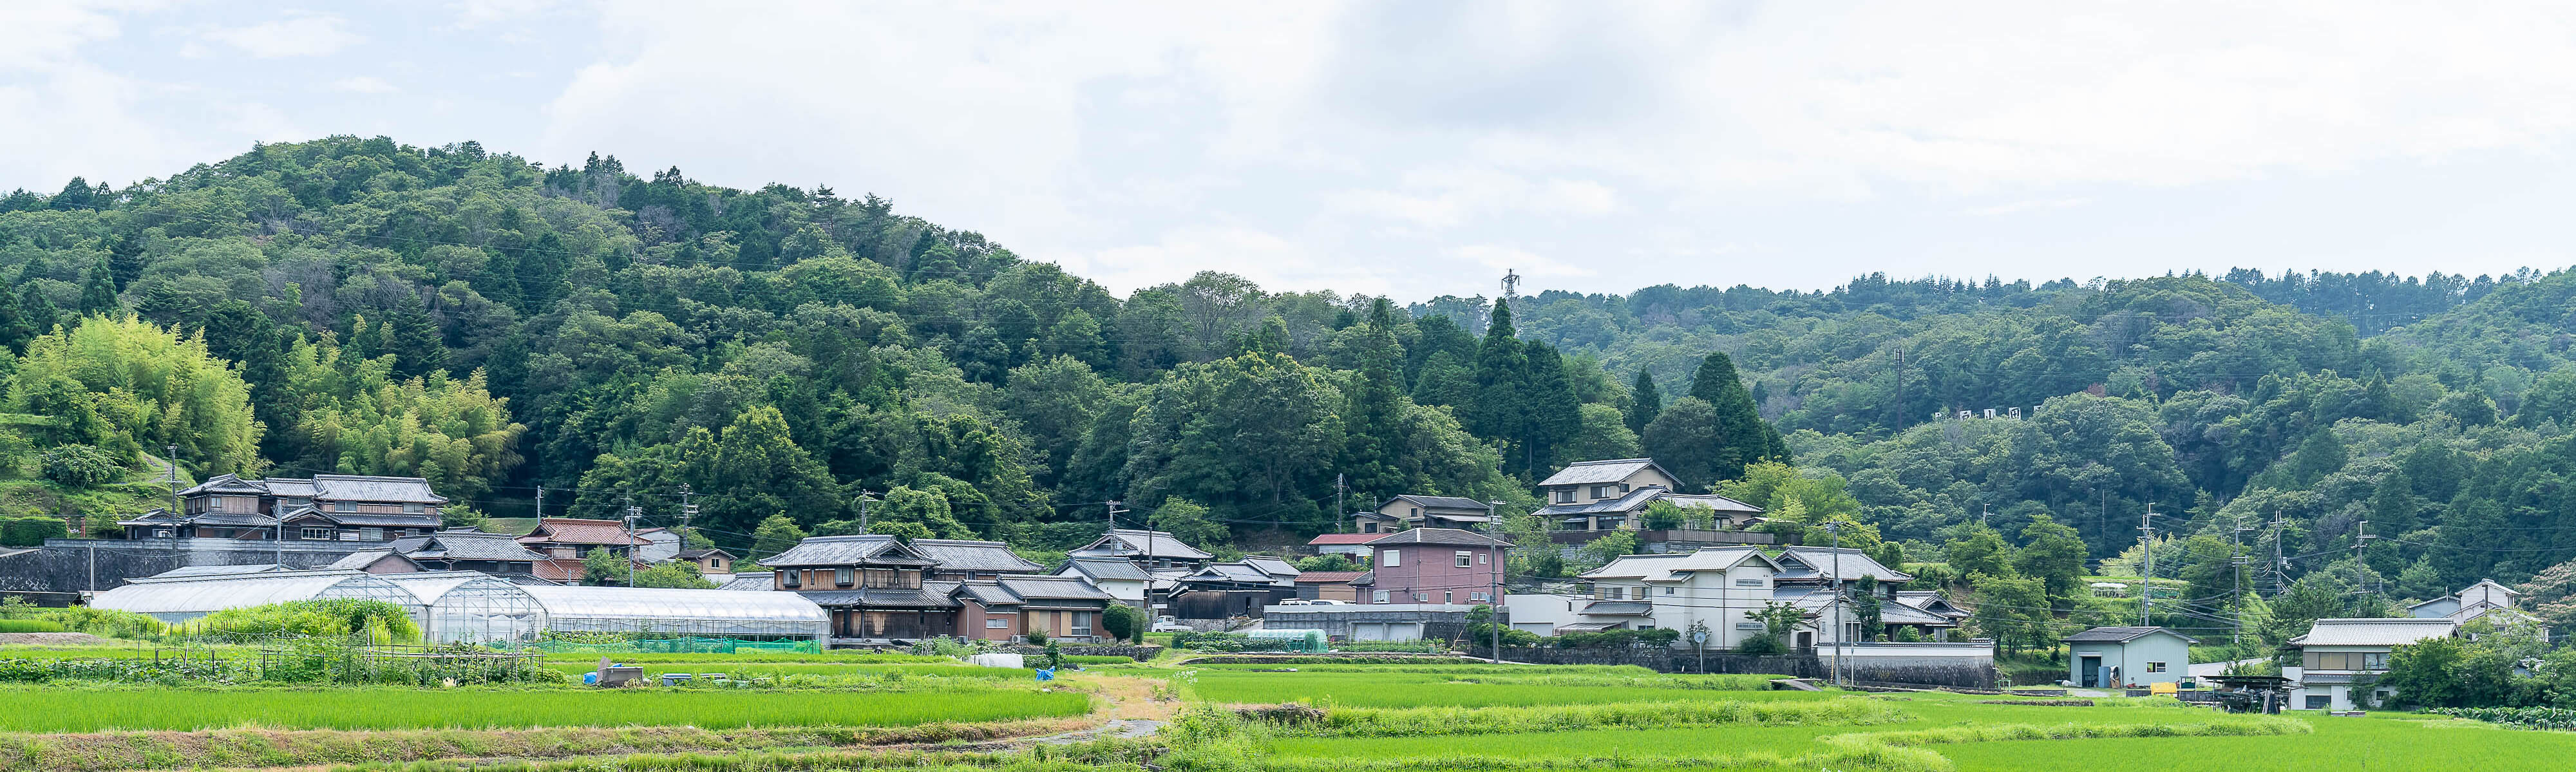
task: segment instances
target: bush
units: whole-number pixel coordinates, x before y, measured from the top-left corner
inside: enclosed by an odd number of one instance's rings
[[[1766,633],[1745,637],[1733,651],[1739,654],[1766,655],[1786,654],[1789,648],[1780,638]]]
[[[217,611],[189,624],[189,631],[196,635],[214,637],[253,637],[286,636],[336,637],[363,634],[378,641],[410,641],[419,639],[420,631],[403,607],[386,601],[353,599],[324,599],[296,601]]]
[[[1049,645],[1050,638],[1043,630],[1029,629],[1025,635],[1026,642],[1032,645],[1043,646]]]
[[[39,516],[0,518],[0,546],[20,547],[27,546],[40,546],[47,538],[66,538],[70,535],[65,521],[59,518]]]
[[[1142,611],[1122,603],[1112,602],[1102,615],[1101,625],[1114,639],[1133,641],[1146,629],[1145,617]]]
[[[83,444],[67,444],[45,451],[41,456],[42,474],[46,479],[66,487],[86,488],[115,481],[123,474],[123,464],[111,454],[96,447]]]

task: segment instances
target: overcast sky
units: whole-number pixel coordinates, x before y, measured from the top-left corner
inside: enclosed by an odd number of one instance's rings
[[[474,0],[443,4],[11,3],[0,7],[0,185],[56,191],[73,174],[124,184],[240,153],[253,143],[358,133],[429,146],[470,139],[551,165],[614,153],[635,173],[678,165],[690,178],[742,188],[777,182],[888,196],[903,211],[987,236],[1123,291],[1213,269],[1243,273],[1270,288],[1390,293],[1401,299],[1492,293],[1506,268],[1537,288],[1618,293],[1657,283],[1826,288],[1859,273],[2085,279],[2242,267],[2477,273],[2568,266],[2576,177],[2576,21],[2561,3],[1988,4],[1898,3],[1181,3],[562,3]]]

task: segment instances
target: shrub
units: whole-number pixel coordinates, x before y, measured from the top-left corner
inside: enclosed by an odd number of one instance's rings
[[[333,637],[363,634],[380,641],[410,641],[419,639],[420,631],[402,606],[383,601],[355,599],[322,599],[281,603],[219,611],[190,623],[190,632],[204,636],[300,636]]]
[[[1133,641],[1146,629],[1145,617],[1142,611],[1122,603],[1111,603],[1103,613],[1101,625],[1114,639]]]
[[[1740,641],[1734,651],[1740,654],[1765,655],[1775,655],[1787,653],[1788,647],[1780,638],[1766,633],[1750,635]]]
[[[86,488],[115,481],[123,473],[123,464],[111,454],[94,446],[83,444],[67,444],[45,451],[41,456],[42,475],[48,480],[67,487]]]
[[[1033,629],[1029,629],[1025,636],[1027,642],[1032,645],[1044,646],[1049,644],[1049,637],[1043,630]]]
[[[0,518],[0,546],[20,547],[41,545],[47,538],[65,538],[70,535],[65,521],[59,518],[39,516]]]

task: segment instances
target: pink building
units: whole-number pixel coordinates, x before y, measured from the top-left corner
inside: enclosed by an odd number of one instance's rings
[[[1350,583],[1359,588],[1361,604],[1489,603],[1489,594],[1500,581],[1510,543],[1470,531],[1441,528],[1414,528],[1369,541],[1373,561],[1372,570],[1367,575]]]

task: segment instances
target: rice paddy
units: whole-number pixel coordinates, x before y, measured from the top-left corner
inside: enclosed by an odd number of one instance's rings
[[[1555,705],[1704,700],[1790,700],[1819,698],[1819,693],[1696,688],[1658,688],[1653,680],[1641,679],[1635,685],[1618,685],[1608,680],[1592,686],[1569,686],[1474,682],[1474,674],[1444,673],[1329,671],[1307,672],[1302,669],[1294,673],[1231,671],[1204,671],[1196,674],[1194,692],[1199,699],[1222,703],[1261,703],[1304,702],[1345,707],[1403,707],[1448,706],[1471,707]]]
[[[821,726],[904,726],[934,722],[979,722],[1080,715],[1092,709],[1090,698],[1080,693],[1026,689],[965,689],[922,691],[759,690],[755,691],[620,689],[431,690],[383,688],[227,691],[177,689],[57,690],[0,689],[0,732],[93,732],[111,730],[198,730],[243,727],[283,729],[463,729],[685,725],[708,729]]]

